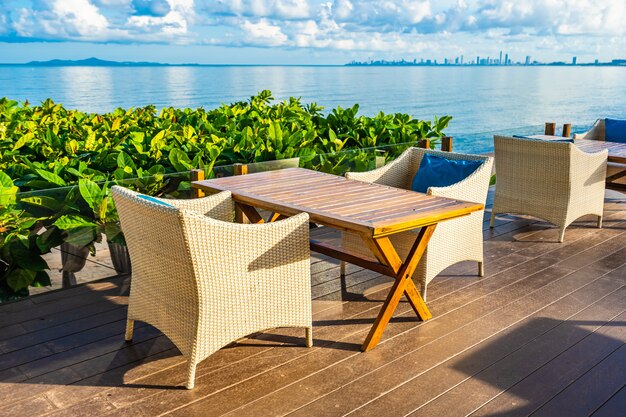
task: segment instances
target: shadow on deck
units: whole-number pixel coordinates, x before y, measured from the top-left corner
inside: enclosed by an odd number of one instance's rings
[[[245,338],[217,352],[198,366],[195,391],[180,389],[186,378],[186,366],[177,349],[156,328],[137,322],[134,341],[128,345],[123,339],[126,310],[124,277],[110,278],[0,306],[0,416],[68,415],[184,415],[330,415],[515,416],[619,416],[626,407],[626,197],[620,194],[606,194],[604,229],[593,228],[594,218],[583,218],[567,230],[564,244],[555,243],[559,231],[544,222],[513,216],[501,216],[491,232],[485,222],[485,278],[475,276],[476,264],[462,263],[446,270],[430,284],[428,302],[434,317],[428,322],[418,322],[408,303],[402,302],[376,350],[362,354],[359,349],[391,285],[390,278],[349,265],[345,279],[339,279],[339,262],[315,254],[311,264],[314,319],[314,348],[305,349],[303,330],[275,329]],[[330,236],[332,232],[319,228],[312,233]]]

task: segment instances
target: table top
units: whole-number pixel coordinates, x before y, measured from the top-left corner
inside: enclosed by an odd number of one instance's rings
[[[613,162],[626,164],[626,143],[608,142],[607,141],[583,139],[575,139],[574,144],[580,149],[589,153],[593,153],[601,151],[605,149],[608,150],[608,161]],[[560,140],[569,139],[563,137],[550,135],[532,135],[528,138],[548,140]]]
[[[605,149],[608,150],[608,161],[613,162],[626,164],[626,143],[609,142],[605,141],[582,139],[576,139],[574,142],[578,148],[586,152],[592,153],[600,151]]]
[[[313,222],[344,230],[360,232],[375,237],[380,237],[433,224],[449,219],[466,215],[484,208],[482,204],[466,202],[438,197],[382,185],[366,183],[301,168],[289,168],[246,175],[220,178],[193,182],[191,186],[210,192],[231,191],[235,200],[240,203],[286,215],[292,215],[302,212],[307,212]]]

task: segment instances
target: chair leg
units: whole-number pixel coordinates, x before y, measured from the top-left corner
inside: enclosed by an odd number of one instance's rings
[[[490,228],[492,229],[494,228],[495,216],[495,212],[492,211],[491,213],[490,222]]]
[[[483,277],[485,276],[484,269],[484,263],[482,262],[478,262],[478,276]]]
[[[598,228],[602,228],[602,226],[603,216],[598,216],[597,226]]]
[[[188,364],[188,377],[187,381],[186,388],[190,390],[194,388],[195,384],[196,364],[190,360]]]
[[[346,272],[346,263],[345,261],[341,261],[340,266],[340,276],[341,278],[345,278]]]
[[[565,227],[562,227],[560,230],[559,239],[559,243],[563,243],[564,241]]]
[[[313,345],[312,331],[312,327],[307,327],[305,330],[306,342],[306,346],[308,347],[312,347]]]
[[[128,342],[132,341],[134,328],[134,320],[128,319],[127,319],[125,336],[125,340]]]

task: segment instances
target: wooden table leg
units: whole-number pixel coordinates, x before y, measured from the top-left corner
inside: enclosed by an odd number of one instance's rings
[[[412,279],[413,274],[420,260],[435,229],[436,224],[422,228],[404,262],[399,266],[396,261],[399,257],[387,238],[370,239],[375,248],[374,253],[380,262],[390,266],[396,273],[395,281],[369,333],[361,347],[362,351],[368,351],[372,349],[378,344],[387,325],[399,303],[402,295],[406,295],[407,299],[418,316],[423,320],[431,319],[432,315],[419,293]]]
[[[235,202],[236,206],[248,219],[252,224],[264,223],[263,219],[255,208],[238,202]],[[236,220],[237,222],[241,222],[237,219]]]

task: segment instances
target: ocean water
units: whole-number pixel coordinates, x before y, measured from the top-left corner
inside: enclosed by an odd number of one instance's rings
[[[539,133],[544,122],[572,123],[579,131],[601,117],[626,118],[626,67],[353,67],[331,66],[241,66],[190,67],[36,67],[0,66],[0,95],[16,100],[37,103],[49,97],[65,106],[91,112],[107,112],[119,107],[137,107],[152,104],[160,108],[165,106],[213,108],[221,104],[244,100],[264,89],[271,90],[275,98],[301,97],[304,103],[315,102],[329,109],[339,106],[346,107],[359,103],[361,114],[374,115],[380,111],[408,113],[418,118],[431,119],[435,116],[452,115],[453,119],[446,133],[456,137],[455,148],[462,151],[484,152],[491,148],[492,131]]]

